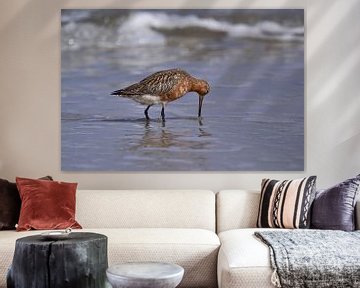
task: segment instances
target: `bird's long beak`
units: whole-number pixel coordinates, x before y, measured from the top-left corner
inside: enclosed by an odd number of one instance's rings
[[[200,95],[199,93],[199,102],[198,113],[198,117],[201,117],[202,103],[203,103],[204,95]]]

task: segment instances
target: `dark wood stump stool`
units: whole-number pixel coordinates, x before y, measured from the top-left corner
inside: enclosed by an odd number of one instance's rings
[[[8,274],[7,283],[7,288],[96,288],[105,287],[106,283],[106,270],[108,266],[107,253],[107,236],[95,233],[79,232],[72,232],[66,239],[58,240],[49,240],[40,235],[19,238],[16,242],[13,262]]]

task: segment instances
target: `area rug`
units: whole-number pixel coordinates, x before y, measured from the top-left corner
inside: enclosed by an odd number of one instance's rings
[[[269,246],[272,270],[274,270],[271,280],[275,287],[314,287],[318,288],[325,287],[360,287],[360,231],[349,232],[330,230],[291,230],[289,231],[269,231],[255,232],[255,236],[260,239]]]

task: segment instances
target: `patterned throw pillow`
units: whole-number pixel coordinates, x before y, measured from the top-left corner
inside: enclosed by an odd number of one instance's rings
[[[291,229],[296,228],[308,228],[310,224],[310,207],[315,195],[316,176],[312,176],[301,179],[287,180],[282,181],[267,179],[263,179],[261,186],[261,195],[257,223],[257,227],[270,228],[287,228]]]

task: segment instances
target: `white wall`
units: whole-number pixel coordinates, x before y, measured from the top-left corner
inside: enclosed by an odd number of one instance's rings
[[[15,1],[2,1],[0,5],[0,178],[14,180],[15,176],[36,177],[51,174],[55,179],[78,182],[82,189],[141,188],[208,188],[214,190],[229,188],[240,188],[259,189],[261,178],[268,177],[287,178],[313,174],[318,175],[318,187],[325,187],[347,177],[352,177],[360,172],[360,0],[313,0],[309,1],[285,0],[166,1],[166,6],[161,6],[164,1],[156,1],[64,0],[19,0]],[[305,99],[306,106],[305,155],[305,171],[301,173],[239,173],[235,172],[217,173],[194,172],[190,173],[64,173],[60,169],[60,8],[196,8],[193,6],[207,8],[305,8],[306,26],[306,76]]]

